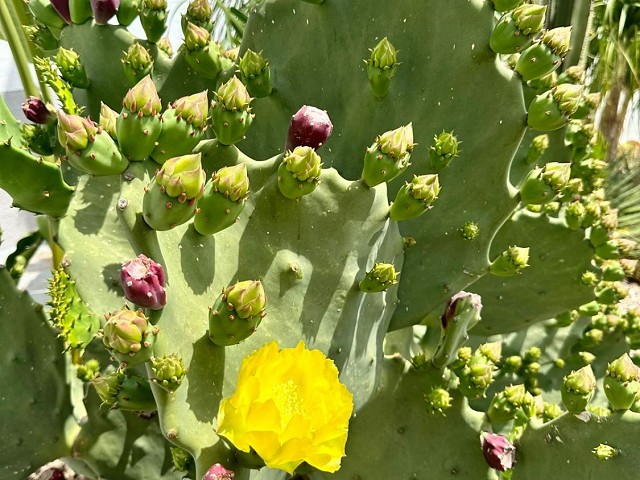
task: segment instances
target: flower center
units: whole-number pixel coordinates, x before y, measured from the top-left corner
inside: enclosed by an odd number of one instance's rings
[[[281,415],[281,418],[284,424],[288,423],[294,415],[306,415],[304,408],[304,399],[300,397],[299,391],[300,389],[299,385],[290,379],[285,382],[281,382],[274,385],[273,394],[274,401]]]

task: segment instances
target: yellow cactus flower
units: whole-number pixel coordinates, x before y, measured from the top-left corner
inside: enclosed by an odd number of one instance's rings
[[[353,396],[338,379],[338,371],[334,363],[318,350],[308,350],[302,340],[295,348],[280,349],[277,341],[272,341],[245,358],[241,367],[235,393],[221,402],[218,415],[218,434],[225,437],[241,451],[249,452],[251,448],[263,459],[268,467],[283,470],[291,474],[303,461],[322,471],[335,472],[340,468],[341,459],[345,454],[349,420],[353,409]]]

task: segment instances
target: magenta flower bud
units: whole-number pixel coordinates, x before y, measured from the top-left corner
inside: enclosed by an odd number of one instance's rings
[[[487,432],[482,432],[481,437],[481,445],[484,457],[488,465],[492,468],[499,471],[505,471],[512,468],[515,461],[516,449],[514,445],[507,440],[504,436]]]
[[[233,480],[235,476],[234,472],[225,468],[220,464],[215,464],[210,467],[208,471],[204,475],[202,480]]]
[[[120,0],[90,0],[91,5],[96,23],[102,25],[106,24],[116,13],[118,9],[120,4]]]
[[[44,472],[39,478],[39,479],[46,480],[65,480],[65,476],[63,470],[62,470],[58,468],[51,468]]]
[[[305,105],[292,117],[287,134],[287,139],[285,149],[291,151],[299,146],[307,146],[316,149],[323,145],[330,138],[333,128],[332,123],[326,111],[321,110],[315,107]]]
[[[164,307],[166,303],[165,276],[162,266],[142,254],[136,258],[125,263],[121,270],[121,282],[126,298],[137,305],[154,310],[158,310]]]
[[[72,24],[70,11],[69,0],[50,0],[50,2],[53,7],[64,20],[68,24]]]
[[[465,308],[470,308],[477,312],[477,316],[479,317],[482,309],[481,297],[476,294],[461,291],[451,297],[441,318],[442,328],[446,328],[451,320]],[[465,302],[460,303],[464,298]]]
[[[34,96],[31,96],[26,99],[22,105],[22,109],[27,119],[38,124],[50,124],[53,119],[52,115],[42,100]]]

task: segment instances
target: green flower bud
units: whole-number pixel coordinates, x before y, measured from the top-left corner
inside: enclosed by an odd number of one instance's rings
[[[597,328],[593,328],[586,331],[583,335],[581,339],[581,344],[583,348],[590,348],[595,346],[601,343],[604,337],[604,333],[603,330]]]
[[[493,382],[493,372],[495,368],[494,364],[487,359],[484,355],[474,355],[460,373],[459,377],[460,381],[459,388],[460,392],[466,397],[470,399],[474,399],[484,396],[486,390]]]
[[[108,317],[103,329],[103,342],[105,346],[115,358],[132,366],[145,362],[150,358],[158,329],[150,324],[147,317],[143,314],[141,310],[135,311],[125,309],[119,311]]]
[[[533,35],[541,31],[543,27],[547,8],[545,5],[526,4],[516,7],[511,13],[513,19],[520,32],[527,36]]]
[[[181,97],[172,104],[172,108],[176,110],[177,117],[183,120],[197,128],[204,126],[208,112],[208,103],[207,90],[189,96]]]
[[[113,372],[108,372],[104,374],[95,376],[90,380],[101,400],[103,405],[114,406],[116,405],[118,393],[120,391],[121,385],[126,375],[120,370]]]
[[[63,79],[70,83],[73,87],[85,89],[89,87],[90,83],[89,79],[87,77],[86,71],[80,60],[79,55],[72,49],[67,49],[60,47],[56,56],[55,62]]]
[[[576,230],[581,227],[582,220],[586,212],[584,205],[579,201],[573,201],[566,207],[565,212],[565,220],[568,227],[572,230]]]
[[[477,350],[477,353],[483,355],[490,361],[496,364],[500,361],[501,357],[501,353],[502,341],[494,341],[496,342],[485,343],[480,345]]]
[[[543,419],[545,423],[550,421],[562,415],[563,411],[559,405],[555,403],[544,402]]]
[[[140,21],[144,30],[148,40],[154,43],[161,39],[166,30],[167,12],[167,0],[142,0],[142,8],[140,11]]]
[[[564,359],[560,358],[556,358],[553,363],[555,368],[564,368],[566,363]]]
[[[537,136],[533,138],[529,146],[528,150],[527,159],[528,163],[533,163],[540,159],[540,158],[548,148],[549,144],[549,138],[547,134],[543,134]]]
[[[500,276],[511,276],[522,272],[522,270],[528,266],[529,252],[529,247],[523,247],[511,246],[493,261],[489,270],[493,275]]]
[[[582,94],[582,87],[577,85],[569,84],[561,84],[535,97],[528,110],[528,123],[529,127],[539,130],[548,131],[555,130],[562,127],[568,123],[569,116],[573,114],[579,106]]]
[[[477,237],[480,233],[480,229],[479,225],[475,222],[471,221],[466,221],[460,229],[462,236],[465,240],[472,240]]]
[[[136,113],[142,116],[155,116],[162,108],[162,104],[155,85],[148,74],[133,87],[129,89],[123,100],[123,107],[132,113]]]
[[[210,310],[209,317],[209,337],[216,344],[222,346],[234,345],[247,338],[254,333],[266,314],[265,308],[267,299],[261,281],[242,281],[224,289]]]
[[[637,367],[626,352],[622,356],[608,364],[605,377],[603,383],[606,396],[614,410],[627,410],[632,406],[640,392],[640,374]]]
[[[272,87],[271,86],[269,64],[261,53],[257,53],[248,48],[239,62],[239,70],[244,83],[246,84],[248,92],[255,97],[265,97],[271,94]]]
[[[359,283],[360,290],[364,292],[381,292],[393,285],[398,283],[397,278],[400,272],[396,272],[394,265],[386,263],[376,263],[374,266]]]
[[[59,47],[59,42],[58,40],[45,25],[36,23],[35,25],[23,25],[22,27],[29,42],[32,43],[45,52],[55,50]]]
[[[247,196],[249,189],[249,182],[245,163],[233,166],[220,168],[216,173],[212,175],[212,181],[214,189],[230,200],[236,202],[243,199]]]
[[[610,446],[606,444],[600,444],[591,451],[597,459],[605,461],[610,460],[615,457],[619,454],[619,450]]]
[[[100,368],[100,364],[98,360],[94,359],[90,359],[85,363],[78,365],[76,373],[77,378],[84,382],[88,382],[93,380],[99,373]]]
[[[159,50],[165,53],[170,59],[173,55],[173,49],[170,42],[169,38],[167,36],[163,36],[156,44]]]
[[[391,131],[388,131],[377,137],[375,141],[366,151],[362,176],[363,181],[367,186],[372,187],[384,182],[388,182],[400,175],[410,165],[409,161],[414,145],[412,123],[408,124]]]
[[[164,189],[164,192],[170,197],[177,198],[183,202],[189,200],[198,199],[203,195],[206,178],[206,174],[201,164],[201,153],[185,155],[167,160],[156,174],[155,179],[157,184]]]
[[[213,25],[212,16],[213,12],[209,2],[209,0],[194,0],[188,4],[186,12],[182,18],[182,23],[183,33],[187,24],[191,23],[203,28],[210,32],[213,30]]]
[[[542,355],[542,352],[540,348],[535,346],[530,348],[525,352],[524,358],[526,362],[535,362],[539,361]]]
[[[582,351],[578,352],[578,358],[579,358],[581,363],[586,366],[590,365],[595,361],[596,357],[595,355],[590,352],[584,351]]]
[[[397,61],[397,51],[385,36],[371,51],[370,59],[364,61],[367,65],[367,72],[371,89],[374,95],[378,98],[383,98],[387,93],[390,87],[391,81],[394,77],[399,64]]]
[[[569,375],[565,376],[561,390],[562,400],[565,406],[570,413],[577,414],[585,410],[587,405],[593,396],[596,388],[596,380],[591,366],[588,365],[576,371],[572,371]]]
[[[570,50],[570,40],[572,27],[560,27],[549,30],[543,35],[542,40],[556,55],[563,57]]]
[[[434,145],[430,147],[429,151],[431,168],[438,169],[448,166],[452,159],[458,156],[458,150],[459,142],[453,132],[444,132],[434,137]]]
[[[457,352],[457,356],[458,360],[465,364],[468,364],[472,356],[472,351],[471,347],[460,347]]]
[[[246,319],[257,316],[263,316],[267,299],[264,289],[261,282],[258,280],[256,281],[245,281],[239,282],[225,289],[223,294],[224,300],[227,304],[229,309],[235,311],[238,317],[242,319]]]
[[[200,50],[204,48],[209,44],[210,40],[210,32],[204,28],[197,25],[189,22],[186,27],[184,33],[184,42],[186,47],[189,51]]]
[[[429,175],[414,176],[411,183],[407,182],[401,188],[396,196],[395,200],[391,206],[389,214],[391,219],[398,221],[414,218],[422,214],[432,207],[433,202],[437,199],[441,189],[437,174]]]
[[[600,92],[596,92],[594,93],[590,93],[584,96],[584,100],[588,106],[592,109],[596,109],[599,105],[601,101],[601,94]]]
[[[61,109],[56,112],[58,120],[57,131],[58,140],[63,147],[69,151],[78,151],[83,150],[88,147],[89,142],[93,141],[98,132],[98,128],[89,119],[76,115],[68,115]]]
[[[562,113],[567,117],[573,114],[577,109],[583,94],[583,87],[579,85],[563,84],[553,88],[553,98],[558,105]]]
[[[252,99],[243,83],[234,75],[230,80],[221,86],[215,94],[217,99],[225,109],[233,111],[239,110],[248,111],[249,109],[249,105]]]
[[[561,191],[566,186],[571,174],[571,163],[565,163],[549,162],[542,168],[541,178],[557,192]]]
[[[535,402],[531,394],[527,392],[523,384],[506,386],[504,390],[496,394],[493,398],[487,410],[487,415],[492,423],[505,423],[515,417],[518,409],[529,409],[533,407]]]
[[[117,139],[116,129],[117,119],[119,114],[113,110],[107,105],[101,102],[101,107],[99,119],[99,124],[113,139]]]
[[[548,162],[543,168],[536,168],[529,172],[520,186],[520,196],[522,204],[533,205],[541,205],[552,201],[563,189],[566,185],[570,177],[571,171],[571,164],[567,163]]]
[[[595,272],[589,271],[585,271],[581,276],[581,283],[588,286],[594,286],[598,281],[598,277]]]
[[[513,355],[506,358],[503,364],[502,370],[508,373],[518,373],[523,365],[523,358],[517,355]]]
[[[451,407],[452,398],[448,391],[442,388],[434,388],[425,396],[427,404],[427,412],[431,415],[445,415],[445,411]]]
[[[287,198],[294,199],[311,193],[318,185],[321,173],[322,165],[320,157],[311,147],[298,146],[291,152],[286,152],[278,171],[278,186],[282,194]]]
[[[117,10],[116,15],[118,22],[121,26],[127,26],[131,24],[139,14],[141,4],[141,0],[120,0],[120,4]]]
[[[567,68],[559,77],[558,83],[565,83],[584,84],[586,75],[584,68],[579,65],[575,65]]]
[[[187,371],[181,358],[174,354],[161,357],[151,357],[150,360],[151,367],[153,374],[152,381],[162,388],[169,392],[173,392],[180,386],[187,372]]]
[[[122,60],[125,75],[131,85],[135,85],[146,76],[151,74],[153,67],[153,60],[149,51],[138,42],[132,44],[126,52]]]

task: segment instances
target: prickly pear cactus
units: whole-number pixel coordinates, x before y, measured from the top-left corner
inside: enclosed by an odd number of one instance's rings
[[[562,430],[570,442],[556,457],[585,473],[595,461],[603,474],[630,445],[618,431],[605,446],[608,429],[630,430],[637,420],[632,412],[614,414],[600,427],[608,407],[637,410],[637,367],[622,355],[638,342],[638,312],[623,312],[615,305],[624,296],[614,213],[602,193],[602,142],[594,132],[583,86],[555,73],[570,45],[568,28],[543,30],[544,7],[501,1],[430,1],[427,8],[417,2],[266,0],[251,12],[239,51],[227,51],[211,38],[210,4],[194,0],[183,18],[184,43],[173,56],[162,37],[167,12],[164,0],[145,0],[138,5],[147,40],[135,39],[124,26],[103,25],[111,16],[128,25],[133,2],[103,5],[92,21],[78,1],[59,36],[60,52],[35,63],[60,100],[51,168],[75,185],[74,197],[53,212],[36,201],[32,210],[61,218],[55,238],[64,250],[63,267],[72,280],[52,289],[52,295],[77,302],[74,316],[59,322],[79,378],[95,389],[84,401],[91,413],[76,440],[77,466],[111,478],[174,478],[167,467],[169,443],[174,466],[195,478],[217,478],[230,468],[238,479],[357,478],[489,477],[513,468],[512,478],[528,478],[544,460],[537,454],[550,431]],[[112,435],[127,459],[138,441],[146,463],[114,460],[105,444]],[[29,5],[40,22],[52,21],[42,0]],[[610,472],[632,472],[639,464],[628,456]],[[37,199],[37,188],[10,190],[14,198]],[[93,344],[96,316],[105,318]],[[129,411],[159,419],[160,438],[156,424]],[[372,458],[372,444],[388,455]],[[29,156],[20,144],[10,155]],[[96,345],[106,345],[109,355],[95,353]],[[4,129],[18,131],[13,119]]]

